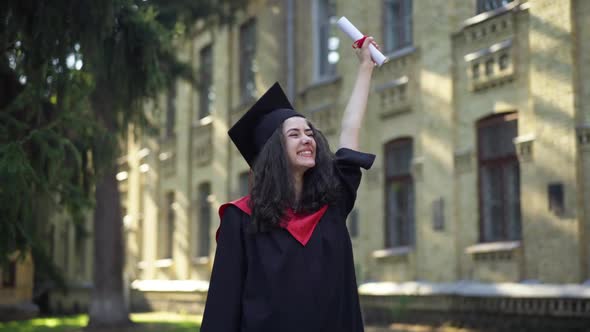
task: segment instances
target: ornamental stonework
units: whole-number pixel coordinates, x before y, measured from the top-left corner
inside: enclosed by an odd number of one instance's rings
[[[176,137],[171,137],[163,139],[160,145],[160,152],[158,156],[160,163],[160,169],[163,177],[168,178],[173,177],[176,173]]]
[[[465,55],[464,59],[466,63],[469,90],[476,91],[494,87],[513,80],[515,77],[515,58],[513,50],[513,39],[508,39],[490,46]]]
[[[208,165],[213,159],[213,127],[212,123],[204,125],[199,125],[193,128],[193,139],[192,143],[193,155],[193,164],[196,166],[201,166]]]
[[[337,112],[337,107],[333,104],[327,103],[311,109],[309,109],[304,111],[305,114],[310,120],[324,135],[329,136],[337,134],[339,126],[339,122],[340,116]]]
[[[463,55],[469,91],[475,92],[496,87],[513,80],[517,78],[517,50],[516,25],[518,13],[529,8],[525,5],[514,2],[495,11],[477,15],[465,21],[459,36],[465,46],[466,51]]]
[[[418,51],[413,47],[409,47],[389,54],[389,61],[382,65],[375,73],[374,83],[376,96],[380,105],[380,112],[379,116],[383,119],[398,115],[399,114],[412,111],[415,99],[418,83],[417,81],[418,73],[416,65],[418,56]]]
[[[533,160],[533,144],[535,140],[535,135],[522,135],[514,138],[514,143],[516,148],[516,152],[520,162],[529,162]]]

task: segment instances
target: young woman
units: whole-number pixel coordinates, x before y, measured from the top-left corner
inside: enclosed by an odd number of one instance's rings
[[[354,88],[343,117],[339,150],[333,155],[324,136],[307,120],[294,110],[278,84],[270,88],[256,103],[229,131],[230,137],[253,170],[253,183],[250,195],[220,207],[221,226],[218,230],[217,247],[201,332],[267,332],[364,331],[357,290],[351,242],[346,226],[346,219],[354,205],[361,178],[361,168],[369,169],[374,161],[374,155],[357,152],[359,131],[366,108],[371,76],[374,67],[367,46],[374,41],[369,36],[357,51],[360,62]]]

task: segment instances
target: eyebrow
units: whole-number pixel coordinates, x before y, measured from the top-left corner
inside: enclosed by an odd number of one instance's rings
[[[289,133],[291,131],[295,131],[299,132],[299,128],[291,128],[287,130],[286,133]],[[303,130],[304,132],[311,131],[313,130],[310,128],[306,128]]]

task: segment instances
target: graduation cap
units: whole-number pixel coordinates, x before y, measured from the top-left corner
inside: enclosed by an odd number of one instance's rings
[[[264,145],[274,132],[286,119],[296,116],[302,117],[304,116],[295,111],[278,82],[277,82],[267,90],[256,102],[233,126],[228,132],[230,137],[248,164],[252,167],[258,154],[262,149]]]

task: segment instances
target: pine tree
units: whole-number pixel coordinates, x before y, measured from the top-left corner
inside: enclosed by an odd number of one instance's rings
[[[60,208],[66,209],[78,225],[88,208],[94,206],[94,287],[90,309],[90,327],[125,325],[129,323],[128,311],[124,304],[122,273],[124,256],[121,209],[116,178],[118,143],[131,123],[140,128],[149,125],[142,107],[146,101],[152,100],[175,79],[181,77],[194,82],[191,68],[177,59],[173,43],[187,37],[197,21],[204,20],[211,27],[231,22],[232,14],[244,4],[239,0],[115,0],[93,1],[67,0],[38,1],[28,0],[7,0],[0,3],[0,42],[3,54],[0,59],[0,217],[0,260],[5,262],[11,253],[32,251],[37,266],[48,258],[43,227],[50,211]]]

